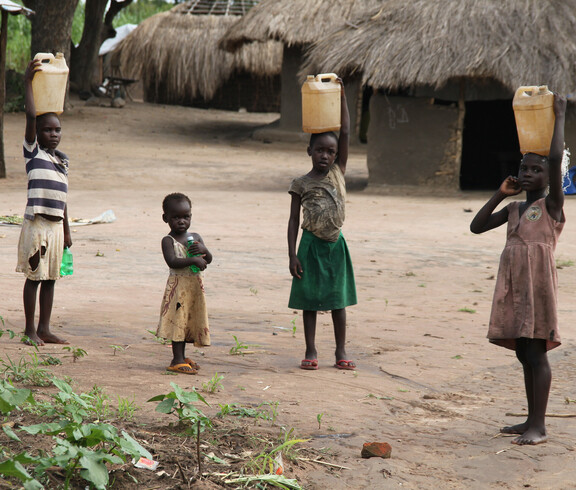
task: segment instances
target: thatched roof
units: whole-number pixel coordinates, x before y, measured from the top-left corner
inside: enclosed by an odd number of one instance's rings
[[[199,15],[205,3],[218,3],[202,1],[188,2],[177,6],[167,12],[157,14],[145,20],[128,36],[119,45],[113,55],[113,63],[118,64],[124,77],[142,80],[148,91],[167,90],[182,97],[191,99],[200,96],[207,100],[211,99],[218,88],[236,71],[245,71],[270,76],[281,73],[282,47],[278,42],[247,46],[233,55],[218,48],[218,41],[222,36],[240,17],[236,15]],[[233,3],[237,5],[243,2],[219,1],[221,5]]]
[[[380,4],[379,0],[263,0],[228,31],[221,41],[221,46],[230,51],[235,51],[245,44],[253,42],[265,42],[271,40],[280,41],[288,46],[308,44],[319,40],[331,30],[342,25],[348,20],[356,16],[361,12]]]
[[[328,70],[341,74],[362,73],[363,82],[375,88],[391,89],[422,85],[432,85],[439,88],[451,79],[470,77],[478,79],[495,79],[513,91],[519,86],[546,84],[554,90],[564,93],[573,92],[576,87],[576,0],[380,0],[380,8],[354,21],[355,26],[344,26],[318,42],[309,52],[307,60],[300,73],[316,73]]]

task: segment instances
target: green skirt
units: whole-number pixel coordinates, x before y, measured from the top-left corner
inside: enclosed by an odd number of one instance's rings
[[[301,279],[293,278],[288,308],[311,311],[326,311],[340,309],[356,304],[357,300],[353,268],[348,248],[342,232],[336,242],[328,242],[317,237],[311,232],[304,230],[300,242],[297,255],[303,269]]]

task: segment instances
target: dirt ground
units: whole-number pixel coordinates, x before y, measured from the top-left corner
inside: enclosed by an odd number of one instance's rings
[[[433,189],[392,190],[365,188],[367,177],[365,149],[354,146],[349,164],[347,217],[344,229],[355,267],[359,304],[348,309],[348,354],[358,365],[357,372],[335,370],[330,314],[321,315],[318,336],[320,370],[307,372],[297,368],[305,350],[300,314],[287,308],[291,278],[288,271],[286,232],[289,207],[288,186],[292,178],[310,170],[304,143],[257,142],[249,137],[253,130],[276,119],[276,114],[235,113],[132,102],[122,109],[87,107],[73,99],[73,107],[63,115],[61,149],[71,157],[69,211],[72,218],[92,218],[111,208],[118,219],[114,223],[73,227],[74,275],[57,282],[52,328],[88,354],[74,364],[60,346],[46,345],[40,351],[62,358],[64,364],[51,368],[59,376],[71,375],[80,391],[99,385],[114,397],[136,397],[138,423],[168,423],[147,400],[152,396],[171,391],[171,381],[186,389],[199,388],[217,373],[224,376],[221,391],[206,395],[213,415],[224,402],[248,406],[278,402],[277,424],[311,440],[302,446],[329,454],[324,460],[346,469],[311,463],[296,476],[304,488],[573,488],[576,474],[574,463],[575,419],[552,415],[576,415],[576,407],[566,401],[576,399],[576,309],[571,298],[576,286],[576,200],[568,196],[565,207],[568,222],[557,249],[557,259],[565,265],[559,271],[559,312],[563,345],[550,353],[553,381],[548,411],[549,443],[533,447],[519,447],[497,434],[500,426],[524,420],[507,414],[526,411],[521,370],[513,352],[490,345],[485,338],[498,259],[506,238],[504,228],[477,237],[469,232],[469,221],[490,194],[481,192],[451,193]],[[161,218],[161,198],[175,190],[188,194],[193,202],[193,225],[215,257],[205,276],[213,346],[187,350],[202,366],[199,376],[166,376],[164,369],[170,362],[170,347],[159,344],[146,330],[155,330],[167,273],[159,242],[169,229]],[[0,182],[0,215],[23,214],[27,185],[21,153],[24,114],[5,115],[5,148],[8,178]],[[23,331],[22,276],[14,272],[19,227],[1,226],[0,231],[0,312],[10,330]],[[363,442],[390,442],[392,458],[360,458]],[[31,348],[2,337],[0,355],[21,356]],[[231,356],[235,336],[254,354]],[[126,348],[114,355],[113,344]]]

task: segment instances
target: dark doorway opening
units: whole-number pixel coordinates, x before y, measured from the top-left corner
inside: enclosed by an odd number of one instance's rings
[[[465,190],[495,190],[508,175],[517,175],[521,156],[511,100],[495,100],[493,101],[476,101],[466,102],[463,137],[461,168],[460,173],[460,189]]]

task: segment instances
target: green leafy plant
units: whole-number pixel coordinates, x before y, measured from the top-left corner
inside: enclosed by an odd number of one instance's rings
[[[228,415],[232,416],[254,418],[261,418],[268,419],[269,415],[267,410],[260,410],[257,408],[248,408],[240,406],[239,404],[234,403],[232,404],[219,404],[220,410],[216,415],[218,417],[223,417]]]
[[[296,317],[295,317],[291,320],[292,328],[292,335],[294,339],[296,336],[297,327],[296,324]]]
[[[73,360],[74,363],[79,359],[87,355],[87,352],[83,349],[79,347],[67,346],[62,348],[62,349],[67,351],[71,353]]]
[[[132,400],[128,399],[129,398],[118,397],[118,417],[123,420],[132,421],[134,417],[135,413],[139,408],[135,402],[135,397],[134,394]]]
[[[41,361],[36,352],[32,352],[22,357],[17,361],[13,361],[7,354],[5,359],[0,357],[0,368],[5,379],[9,379],[15,382],[20,382],[35,386],[47,386],[51,384],[51,380],[53,376],[50,372],[40,367]]]
[[[110,397],[107,395],[102,387],[95,385],[93,387],[87,394],[91,398],[86,401],[90,406],[89,410],[94,413],[95,417],[99,420],[105,420],[111,417],[112,411],[110,405]]]
[[[234,334],[233,337],[235,341],[235,346],[232,347],[229,352],[230,355],[243,355],[245,354],[247,349],[249,349],[249,346],[238,340],[238,339]]]
[[[155,331],[151,330],[145,330],[152,335],[155,341],[163,345],[167,345],[171,344],[171,340],[166,339],[157,336]]]
[[[123,352],[127,349],[125,347],[117,345],[110,345],[110,346],[113,350],[113,355],[115,356],[117,352]]]
[[[316,417],[318,424],[318,428],[320,431],[321,427],[321,424],[324,413],[322,412],[323,413],[318,413]]]
[[[296,439],[292,437],[294,431],[293,427],[289,430],[285,430],[282,443],[268,451],[266,450],[261,451],[257,456],[252,459],[248,465],[248,469],[253,473],[257,474],[274,473],[274,464],[276,453],[282,453],[290,459],[294,459],[293,446],[299,443],[307,442],[310,439]]]
[[[158,395],[148,400],[148,402],[160,402],[156,407],[157,412],[168,414],[172,414],[178,417],[179,424],[187,427],[188,431],[192,434],[196,434],[201,431],[212,426],[210,419],[194,406],[194,403],[201,402],[209,406],[205,399],[194,389],[190,392],[185,391],[176,384],[170,383],[174,390],[170,393]]]
[[[214,393],[221,390],[223,387],[221,383],[225,376],[220,375],[216,372],[212,378],[208,382],[203,383],[202,388],[203,391],[209,393]]]

